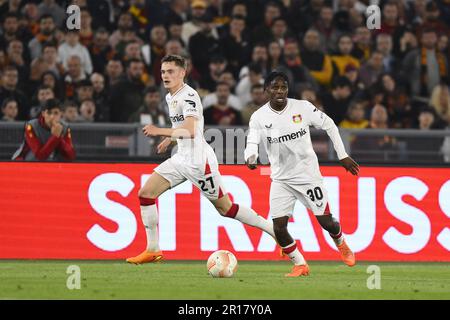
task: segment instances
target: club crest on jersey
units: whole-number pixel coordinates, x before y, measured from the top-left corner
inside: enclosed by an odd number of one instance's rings
[[[177,107],[177,100],[173,100],[175,101],[172,101],[170,107],[174,109]]]
[[[298,115],[293,115],[292,118],[294,123],[300,123],[302,121],[302,117],[301,114],[296,114]]]

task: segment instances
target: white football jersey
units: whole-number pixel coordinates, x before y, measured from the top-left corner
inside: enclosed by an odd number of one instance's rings
[[[304,184],[322,180],[317,157],[312,146],[309,127],[313,127],[326,130],[333,143],[339,159],[347,157],[339,132],[332,119],[309,102],[305,100],[288,99],[287,106],[281,111],[277,111],[271,108],[269,102],[253,113],[249,123],[249,131],[245,153],[246,160],[252,155],[258,155],[257,145],[261,143],[265,146],[271,166],[271,177],[273,181],[282,181],[297,184]]]
[[[176,128],[182,126],[187,116],[192,116],[197,118],[197,123],[195,135],[194,139],[177,139],[178,149],[177,154],[187,161],[192,164],[197,159],[196,163],[202,164],[205,161],[206,153],[211,154],[212,149],[206,141],[203,134],[204,126],[203,107],[199,95],[193,88],[186,84],[171,96],[170,92],[166,95],[166,99],[169,110],[169,114],[172,124],[172,128]]]

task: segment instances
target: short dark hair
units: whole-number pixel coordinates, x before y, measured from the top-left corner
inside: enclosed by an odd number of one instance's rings
[[[57,99],[50,99],[46,101],[45,101],[42,106],[41,111],[45,111],[54,109],[56,108],[61,110],[63,109],[61,104],[59,100]]]
[[[264,86],[262,84],[258,83],[251,86],[251,92],[254,92],[252,91],[259,89],[263,89],[264,91]]]
[[[279,77],[280,77],[289,84],[289,80],[287,75],[283,72],[282,71],[274,70],[266,77],[264,84],[264,89],[267,89],[270,85],[272,81]]]
[[[57,46],[56,42],[52,41],[47,41],[42,44],[42,53],[47,47],[51,47],[57,49],[58,45]]]
[[[252,62],[254,63],[250,63],[248,66],[249,71],[259,74],[262,74],[263,72],[262,68],[260,64],[256,63]]]
[[[3,23],[9,18],[14,18],[18,20],[19,20],[19,14],[12,12],[7,12],[2,19],[2,23]]]
[[[144,92],[144,95],[146,95],[150,93],[160,93],[159,88],[156,86],[150,86],[146,88]]]
[[[129,59],[126,63],[126,68],[128,69],[131,65],[133,63],[144,63],[141,59],[133,58]],[[120,59],[111,59],[114,60],[119,60],[120,62]]]
[[[338,76],[338,77],[334,79],[332,86],[333,89],[340,87],[344,87],[347,86],[351,88],[351,82],[347,77],[343,76]]]
[[[40,24],[43,20],[48,19],[52,19],[54,22],[54,19],[52,15],[48,14],[44,14],[39,18],[39,22]]]
[[[186,70],[187,66],[185,58],[179,55],[170,54],[163,57],[161,61],[161,64],[167,62],[174,62],[175,64],[176,65]]]
[[[50,86],[42,84],[43,85],[39,85],[36,91],[36,93],[37,93],[42,90],[52,90],[53,92],[53,88],[50,87]]]
[[[4,99],[2,104],[1,105],[1,109],[3,110],[7,105],[8,104],[11,102],[16,102],[18,105],[18,101],[16,99],[12,98],[8,98]]]

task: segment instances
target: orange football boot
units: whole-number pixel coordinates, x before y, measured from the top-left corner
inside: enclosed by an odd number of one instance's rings
[[[308,276],[309,274],[309,268],[308,264],[304,264],[306,265],[294,265],[293,269],[292,269],[291,273],[285,274],[286,277],[293,277]]]
[[[138,264],[149,263],[159,262],[159,261],[163,260],[163,255],[161,251],[156,252],[152,252],[145,250],[142,253],[137,256],[126,259],[128,263]]]
[[[356,262],[354,253],[353,253],[344,240],[341,244],[342,245],[338,245],[337,247],[341,254],[341,258],[345,264],[346,264],[351,267],[355,265]]]

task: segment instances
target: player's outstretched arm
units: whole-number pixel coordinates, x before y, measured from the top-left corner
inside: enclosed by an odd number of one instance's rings
[[[350,157],[347,157],[340,160],[340,164],[348,171],[352,174],[354,175],[358,175],[359,171],[359,166],[357,162],[355,161]]]
[[[244,151],[244,157],[246,164],[249,169],[253,170],[257,168],[258,146],[260,139],[259,132],[256,126],[256,122],[252,115],[249,124],[249,132],[247,138],[247,143],[246,147]]]

